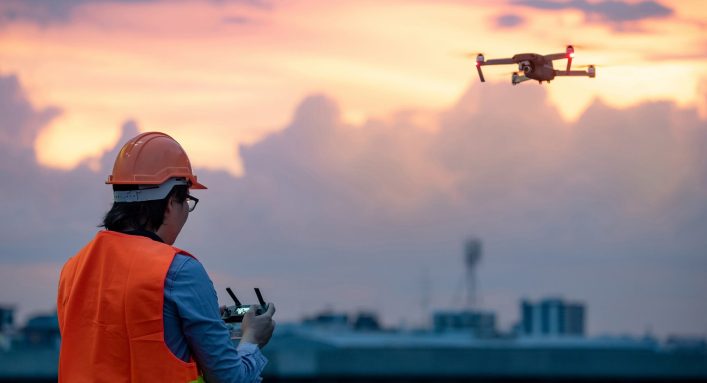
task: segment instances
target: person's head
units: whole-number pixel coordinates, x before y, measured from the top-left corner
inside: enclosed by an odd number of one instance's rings
[[[207,189],[204,185],[200,184],[193,173],[188,157],[179,144],[171,137],[162,133],[151,132],[141,134],[127,142],[118,154],[112,174],[105,183],[113,185],[114,203],[109,212],[105,215],[102,226],[109,230],[119,231],[144,230],[155,232],[168,244],[173,244],[187,219],[189,213],[196,205],[197,199],[189,195],[189,189]]]

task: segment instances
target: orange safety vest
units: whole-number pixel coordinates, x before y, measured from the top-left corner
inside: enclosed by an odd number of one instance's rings
[[[185,362],[171,353],[164,340],[163,307],[165,277],[176,253],[191,255],[179,249],[145,237],[125,234],[109,231],[100,231],[95,238],[64,265],[60,278],[57,305],[59,324],[62,337],[59,366],[59,382],[81,383],[86,382],[132,382],[136,383],[149,382],[186,383],[203,381],[194,362]]]

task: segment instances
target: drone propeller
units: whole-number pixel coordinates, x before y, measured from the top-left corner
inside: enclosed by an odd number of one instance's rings
[[[453,52],[455,53],[450,53],[451,56],[462,58],[476,59],[478,52]]]
[[[569,43],[571,44],[564,44],[566,45],[570,45],[577,49],[589,51],[590,50],[598,50],[602,48],[597,45],[587,44],[573,44]]]

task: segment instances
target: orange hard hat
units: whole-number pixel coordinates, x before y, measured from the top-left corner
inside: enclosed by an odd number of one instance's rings
[[[160,185],[173,178],[185,178],[193,189],[207,189],[197,181],[197,177],[193,174],[191,165],[186,153],[179,143],[167,134],[156,132],[141,133],[127,142],[120,151],[115,161],[112,173],[105,184],[128,185]]]

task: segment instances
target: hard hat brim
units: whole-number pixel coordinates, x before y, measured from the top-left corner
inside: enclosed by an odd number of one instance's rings
[[[206,189],[208,188],[204,185],[198,182],[197,181],[195,176],[194,178],[190,179],[191,182],[190,189]]]

